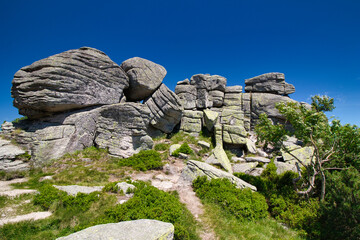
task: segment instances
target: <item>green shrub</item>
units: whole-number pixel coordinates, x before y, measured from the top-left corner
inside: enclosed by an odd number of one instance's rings
[[[12,121],[12,123],[20,123],[20,122],[28,119],[28,117],[26,116],[22,116],[24,117],[17,118]]]
[[[154,146],[154,150],[159,151],[165,151],[169,149],[170,145],[167,143],[159,143]]]
[[[104,192],[108,192],[117,193],[119,189],[117,186],[117,183],[119,182],[111,182],[107,184],[106,184],[102,190]]]
[[[192,150],[186,142],[182,144],[178,149],[174,151],[172,155],[176,157],[178,157],[180,153],[188,154],[192,154],[193,152]]]
[[[167,193],[152,186],[148,186],[144,183],[133,183],[136,187],[133,197],[123,204],[119,204],[107,210],[104,218],[97,219],[96,224],[141,219],[154,219],[173,223],[175,227],[175,239],[187,240],[199,239],[196,233],[196,223],[192,215],[174,194]]]
[[[206,177],[200,177],[193,181],[193,187],[195,191],[197,196],[202,200],[207,203],[214,203],[222,207],[224,211],[231,214],[235,216],[239,219],[246,220],[251,220],[260,219],[268,216],[267,211],[268,207],[264,196],[256,192],[253,192],[249,189],[239,189],[227,179],[213,179],[209,182]]]
[[[146,151],[141,151],[137,154],[135,154],[128,158],[119,160],[119,165],[122,166],[127,166],[132,167],[136,170],[144,171],[154,169],[160,169],[162,168],[164,164],[162,161],[160,153],[159,153],[154,150],[144,150]]]

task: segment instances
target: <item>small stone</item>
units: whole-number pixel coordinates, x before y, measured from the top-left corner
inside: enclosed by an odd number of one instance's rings
[[[210,143],[203,141],[198,141],[198,145],[202,147],[203,148],[211,149],[210,148]]]
[[[179,158],[182,159],[187,159],[190,157],[188,155],[183,153],[179,153]]]
[[[242,173],[246,173],[250,171],[255,168],[258,164],[257,162],[252,162],[254,163],[245,163],[235,164],[231,167],[233,167],[233,172]]]
[[[271,160],[267,158],[261,157],[247,157],[244,159],[248,162],[255,162],[270,163],[271,161]]]
[[[179,144],[173,144],[175,145],[171,145],[169,149],[170,156],[173,156],[173,154],[176,150],[180,148],[182,146]]]
[[[123,193],[126,194],[129,188],[130,189],[132,190],[136,188],[133,184],[129,184],[125,182],[119,182],[121,183],[117,183],[116,185],[120,192],[121,189]]]
[[[79,193],[89,194],[93,192],[101,192],[104,187],[105,186],[97,186],[89,187],[85,186],[73,185],[62,186],[52,185],[56,188],[67,193],[69,195],[75,196]]]

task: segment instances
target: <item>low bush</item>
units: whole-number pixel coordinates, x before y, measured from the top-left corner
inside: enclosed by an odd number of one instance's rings
[[[196,222],[191,214],[179,200],[176,195],[164,192],[152,186],[149,186],[142,182],[140,183],[133,183],[136,187],[133,197],[123,204],[115,206],[106,211],[105,216],[96,220],[96,224],[141,219],[153,219],[173,223],[175,227],[175,239],[182,240],[194,240],[199,239],[196,233]]]
[[[164,164],[162,161],[160,153],[159,153],[154,150],[144,150],[146,151],[141,151],[137,154],[125,159],[121,159],[118,164],[121,166],[127,166],[132,167],[136,170],[144,171],[148,170],[157,169],[162,169],[162,168]]]
[[[268,216],[267,210],[268,206],[264,196],[256,192],[253,192],[249,189],[239,189],[227,179],[213,179],[209,182],[206,177],[200,177],[193,181],[193,187],[195,191],[197,196],[206,203],[214,203],[220,206],[224,211],[233,215],[242,220],[254,220],[263,218]]]
[[[159,151],[165,151],[169,149],[170,145],[167,143],[159,143],[154,146],[154,150]]]
[[[184,143],[179,147],[181,148],[179,148],[172,153],[173,156],[178,157],[180,153],[188,154],[192,154],[193,152],[192,150],[186,142]]]

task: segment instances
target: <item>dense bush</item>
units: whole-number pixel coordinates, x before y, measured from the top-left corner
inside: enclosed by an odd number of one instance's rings
[[[196,222],[191,214],[175,195],[164,192],[152,186],[148,186],[143,183],[132,183],[137,186],[134,193],[134,197],[127,201],[126,203],[117,205],[106,211],[106,216],[96,221],[99,223],[104,223],[124,221],[140,219],[154,219],[166,222],[170,222],[174,224],[175,228],[175,239],[187,240],[200,239],[196,234]]]
[[[122,166],[127,166],[132,167],[136,170],[144,171],[149,170],[156,169],[160,169],[162,168],[164,164],[162,161],[160,153],[159,153],[154,150],[144,150],[146,151],[141,151],[137,154],[135,154],[128,158],[119,160],[119,165]]]
[[[213,179],[209,182],[206,177],[198,177],[193,183],[193,187],[198,197],[205,202],[214,203],[222,207],[224,211],[231,214],[235,216],[239,219],[250,220],[260,219],[268,216],[267,209],[268,207],[264,196],[256,192],[253,192],[249,189],[237,189],[229,180],[225,179]]]
[[[79,210],[84,211],[88,210],[92,203],[99,200],[99,193],[95,192],[88,194],[79,193],[75,196],[67,195],[65,192],[61,191],[50,185],[43,185],[39,190],[40,194],[37,194],[34,198],[34,205],[40,205],[44,210],[48,210],[51,206],[53,204],[56,202],[60,205],[62,205],[65,209],[78,211]]]
[[[179,147],[181,148],[179,148],[172,153],[173,156],[178,157],[180,153],[189,154],[193,153],[192,149],[189,146],[186,142],[184,143]]]

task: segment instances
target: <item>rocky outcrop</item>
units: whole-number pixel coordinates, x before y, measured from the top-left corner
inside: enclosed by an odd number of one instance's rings
[[[179,99],[174,92],[173,92],[162,83],[159,88],[153,93],[153,95],[144,102],[150,109],[151,119],[150,124],[154,127],[166,133],[170,133],[174,128],[180,121],[182,114],[183,108]]]
[[[116,223],[111,223],[93,226],[80,231],[69,235],[65,237],[57,238],[57,240],[82,240],[105,239],[128,240],[172,240],[174,236],[174,228],[173,224],[159,221],[157,220],[141,219],[139,220],[127,221]]]
[[[96,49],[85,47],[68,51],[37,61],[30,65],[22,68],[15,74],[12,84],[12,88],[11,92],[14,99],[14,106],[19,109],[19,113],[33,119],[66,111],[94,106],[119,103],[123,96],[123,90],[127,88],[129,84],[128,78],[123,70],[104,53]]]
[[[151,137],[147,135],[147,129],[150,119],[150,112],[146,105],[138,103],[120,103],[120,104],[105,106],[99,109],[99,116],[97,120],[95,143],[99,148],[107,148],[110,154],[121,157],[128,157],[142,150],[152,149],[153,141]]]
[[[219,165],[224,169],[230,173],[232,173],[231,163],[230,162],[222,146],[216,146],[209,158],[205,161],[208,163],[212,164]]]
[[[242,180],[227,172],[221,170],[210,165],[206,163],[193,160],[191,160],[187,162],[187,166],[183,169],[182,176],[184,179],[192,182],[194,180],[198,177],[205,176],[209,179],[218,178],[225,178],[229,179],[232,183],[236,185],[236,187],[241,189],[245,188],[249,188],[254,191],[257,191],[256,187]]]
[[[30,159],[27,159],[21,158],[21,155],[25,154],[25,151],[19,147],[11,143],[11,141],[3,139],[0,138],[0,170],[9,172],[12,171],[23,171],[28,170],[30,169],[29,160]]]
[[[152,95],[162,82],[167,73],[164,67],[151,61],[139,57],[135,57],[125,61],[121,64],[121,68],[125,71],[129,79],[129,88],[125,90],[125,94],[128,100],[133,101],[138,101],[143,100],[148,97]]]
[[[179,98],[181,103],[185,110],[191,110],[196,108],[196,104],[197,94],[196,86],[192,85],[190,85],[190,81],[187,79],[178,82],[175,88],[175,93]]]
[[[254,92],[263,93],[271,93],[281,95],[288,95],[295,92],[295,87],[291,84],[285,82],[285,77],[283,73],[279,73],[273,72],[275,73],[268,73],[264,74],[248,79],[245,80],[245,92],[249,92],[256,93]]]

